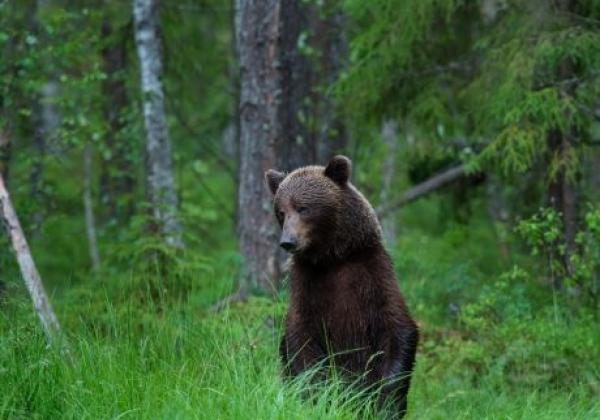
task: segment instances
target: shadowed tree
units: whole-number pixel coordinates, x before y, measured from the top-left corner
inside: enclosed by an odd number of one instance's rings
[[[336,1],[326,1],[321,7],[316,4],[312,5],[311,22],[311,33],[310,44],[317,56],[313,61],[312,69],[314,97],[316,104],[313,108],[313,114],[317,122],[316,160],[321,163],[328,162],[331,157],[344,152],[348,142],[348,130],[336,103],[333,93],[333,87],[347,65],[348,59],[348,47],[346,35],[347,19],[345,14]]]
[[[102,88],[104,96],[103,112],[107,125],[105,145],[110,152],[103,162],[100,175],[100,190],[101,200],[106,210],[105,217],[117,219],[123,221],[133,214],[133,192],[135,185],[134,170],[131,160],[132,145],[129,139],[123,138],[122,131],[125,126],[125,111],[129,103],[126,84],[127,58],[127,38],[131,36],[132,25],[128,24],[115,28],[110,15],[107,11],[102,24],[102,33],[103,47],[101,53],[103,70],[106,75]]]

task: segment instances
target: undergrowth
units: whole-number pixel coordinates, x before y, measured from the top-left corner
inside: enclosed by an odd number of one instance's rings
[[[363,395],[333,378],[323,383],[311,379],[313,371],[289,383],[281,380],[278,349],[288,297],[285,292],[276,298],[254,297],[216,314],[209,309],[212,303],[234,291],[234,268],[239,262],[234,254],[216,253],[199,259],[193,252],[171,254],[147,243],[143,255],[128,256],[125,248],[116,253],[125,264],[116,258],[105,270],[62,288],[53,288],[51,296],[74,357],[72,364],[48,347],[25,291],[16,275],[9,283],[0,307],[0,418],[328,419],[380,418],[372,397]],[[421,329],[421,339],[409,400],[409,419],[515,418],[589,419],[600,418],[600,329],[597,307],[579,304],[567,293],[552,293],[545,270],[523,252],[503,259],[495,247],[480,245],[495,243],[490,226],[473,221],[470,226],[450,223],[436,235],[404,226],[393,256],[402,290]],[[406,220],[432,216],[415,210]],[[152,258],[159,258],[168,271],[158,270]]]

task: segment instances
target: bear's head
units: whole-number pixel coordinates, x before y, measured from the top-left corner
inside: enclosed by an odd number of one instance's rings
[[[267,185],[274,196],[274,211],[282,230],[280,241],[280,246],[287,251],[299,257],[305,257],[314,262],[344,257],[351,251],[364,247],[369,247],[381,242],[381,229],[373,208],[357,189],[350,182],[352,167],[350,159],[344,156],[334,156],[326,167],[320,166],[309,166],[297,169],[288,174],[272,170],[267,171],[265,175]]]

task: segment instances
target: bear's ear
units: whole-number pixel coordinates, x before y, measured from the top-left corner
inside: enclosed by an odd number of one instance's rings
[[[348,157],[341,155],[337,155],[332,158],[325,169],[325,175],[340,185],[347,183],[351,175],[352,167],[351,161]]]
[[[278,188],[280,184],[285,177],[285,174],[271,169],[265,173],[265,179],[268,186],[273,195],[275,195]]]

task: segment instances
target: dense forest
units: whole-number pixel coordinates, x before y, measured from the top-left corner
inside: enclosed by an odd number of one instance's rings
[[[402,292],[421,333],[406,418],[600,418],[600,0],[119,0],[0,0],[0,221],[0,321],[0,418],[168,418],[327,419],[380,418],[377,404],[336,377],[316,382],[309,372],[290,381],[282,381],[278,347],[289,297],[287,256],[278,246],[280,231],[264,175],[271,168],[288,172],[305,165],[325,165],[333,155],[343,154],[353,161],[352,182],[375,207]]]

